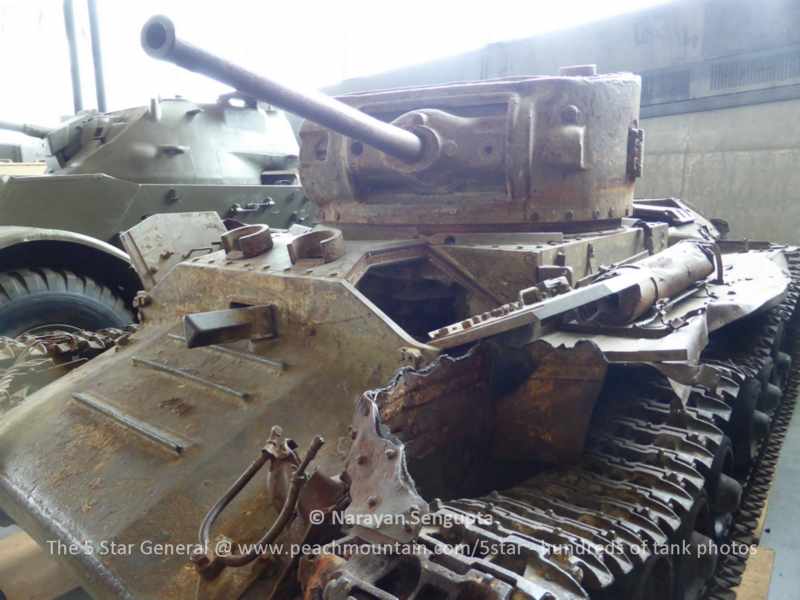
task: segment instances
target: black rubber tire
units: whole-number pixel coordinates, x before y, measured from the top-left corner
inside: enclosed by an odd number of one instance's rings
[[[110,327],[123,327],[132,322],[133,316],[123,300],[110,289],[100,284],[93,279],[70,271],[47,268],[34,268],[0,272],[0,336],[14,337],[37,328],[42,328],[53,325],[56,330],[60,324],[80,329],[95,330]]]

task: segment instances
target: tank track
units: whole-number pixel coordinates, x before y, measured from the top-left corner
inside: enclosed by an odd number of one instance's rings
[[[800,376],[783,350],[783,332],[793,316],[800,293],[800,251],[786,252],[793,280],[782,304],[751,320],[747,334],[732,344],[729,340],[713,341],[702,359],[726,370],[720,393],[694,388],[685,410],[675,408],[675,396],[664,379],[653,371],[641,369],[633,379],[629,371],[620,385],[608,384],[598,404],[584,458],[578,466],[543,472],[503,492],[493,492],[484,497],[432,502],[433,514],[416,541],[414,557],[344,550],[353,536],[337,541],[341,563],[336,579],[325,590],[325,600],[356,598],[508,599],[569,600],[576,598],[687,599],[732,597],[730,590],[739,581],[791,413]],[[754,407],[761,412],[762,439],[752,439]],[[800,364],[800,347],[794,348],[795,365]],[[790,400],[781,403],[781,386]]]
[[[800,388],[800,368],[795,367],[790,374],[783,395],[783,401],[773,417],[769,436],[761,446],[758,461],[747,477],[741,504],[735,516],[735,522],[732,532],[732,539],[740,544],[755,544],[759,542],[757,529],[761,515],[764,509],[778,461],[782,445],[789,428],[797,402],[797,395]],[[747,562],[747,556],[729,555],[722,559],[713,580],[709,585],[705,596],[706,600],[735,600],[736,596],[735,587],[740,584]],[[800,367],[800,344],[795,340],[796,332],[792,331],[792,364]]]
[[[16,338],[0,337],[0,415],[22,402],[30,394],[72,369],[86,362],[130,336],[135,327],[130,326],[125,329],[108,328],[96,331],[62,331],[39,335],[23,335]]]

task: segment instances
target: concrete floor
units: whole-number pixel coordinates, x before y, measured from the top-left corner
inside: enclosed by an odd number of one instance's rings
[[[769,600],[797,600],[800,596],[800,507],[800,407],[797,407],[782,449],[769,497],[765,527],[761,540],[761,545],[775,550],[775,560],[770,587]]]
[[[81,589],[77,589],[63,595],[55,600],[92,600],[90,596]],[[3,538],[19,531],[19,527],[14,526],[8,527],[0,527],[0,538]],[[10,598],[7,600],[16,600],[18,599]],[[2,598],[2,594],[0,592],[0,598]]]

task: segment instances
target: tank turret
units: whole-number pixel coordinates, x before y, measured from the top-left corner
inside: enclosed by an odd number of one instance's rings
[[[237,95],[224,95],[216,103],[200,104],[183,98],[153,99],[149,105],[105,113],[92,110],[81,112],[58,127],[50,129],[32,125],[0,122],[0,127],[46,139],[52,159],[49,163],[49,172],[62,175],[93,174],[100,173],[139,183],[220,183],[238,185],[257,185],[262,183],[262,174],[274,171],[284,172],[296,169],[298,147],[290,126],[284,115],[278,111]]]
[[[629,74],[597,75],[583,67],[577,77],[528,77],[350,95],[334,99],[317,92],[303,93],[233,65],[177,38],[171,21],[160,15],[149,20],[142,32],[142,45],[149,54],[224,82],[245,94],[280,107],[307,119],[300,131],[301,144],[300,169],[305,191],[321,208],[321,219],[353,233],[430,232],[455,229],[474,231],[579,230],[606,228],[632,213],[633,183],[641,172],[642,131],[638,128],[640,77]]]

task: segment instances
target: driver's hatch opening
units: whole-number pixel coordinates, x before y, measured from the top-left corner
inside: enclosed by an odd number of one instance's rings
[[[412,337],[424,343],[430,342],[429,332],[466,318],[486,308],[478,304],[476,296],[470,289],[460,283],[426,257],[422,257],[403,262],[372,267],[358,282],[357,287],[363,294]]]

